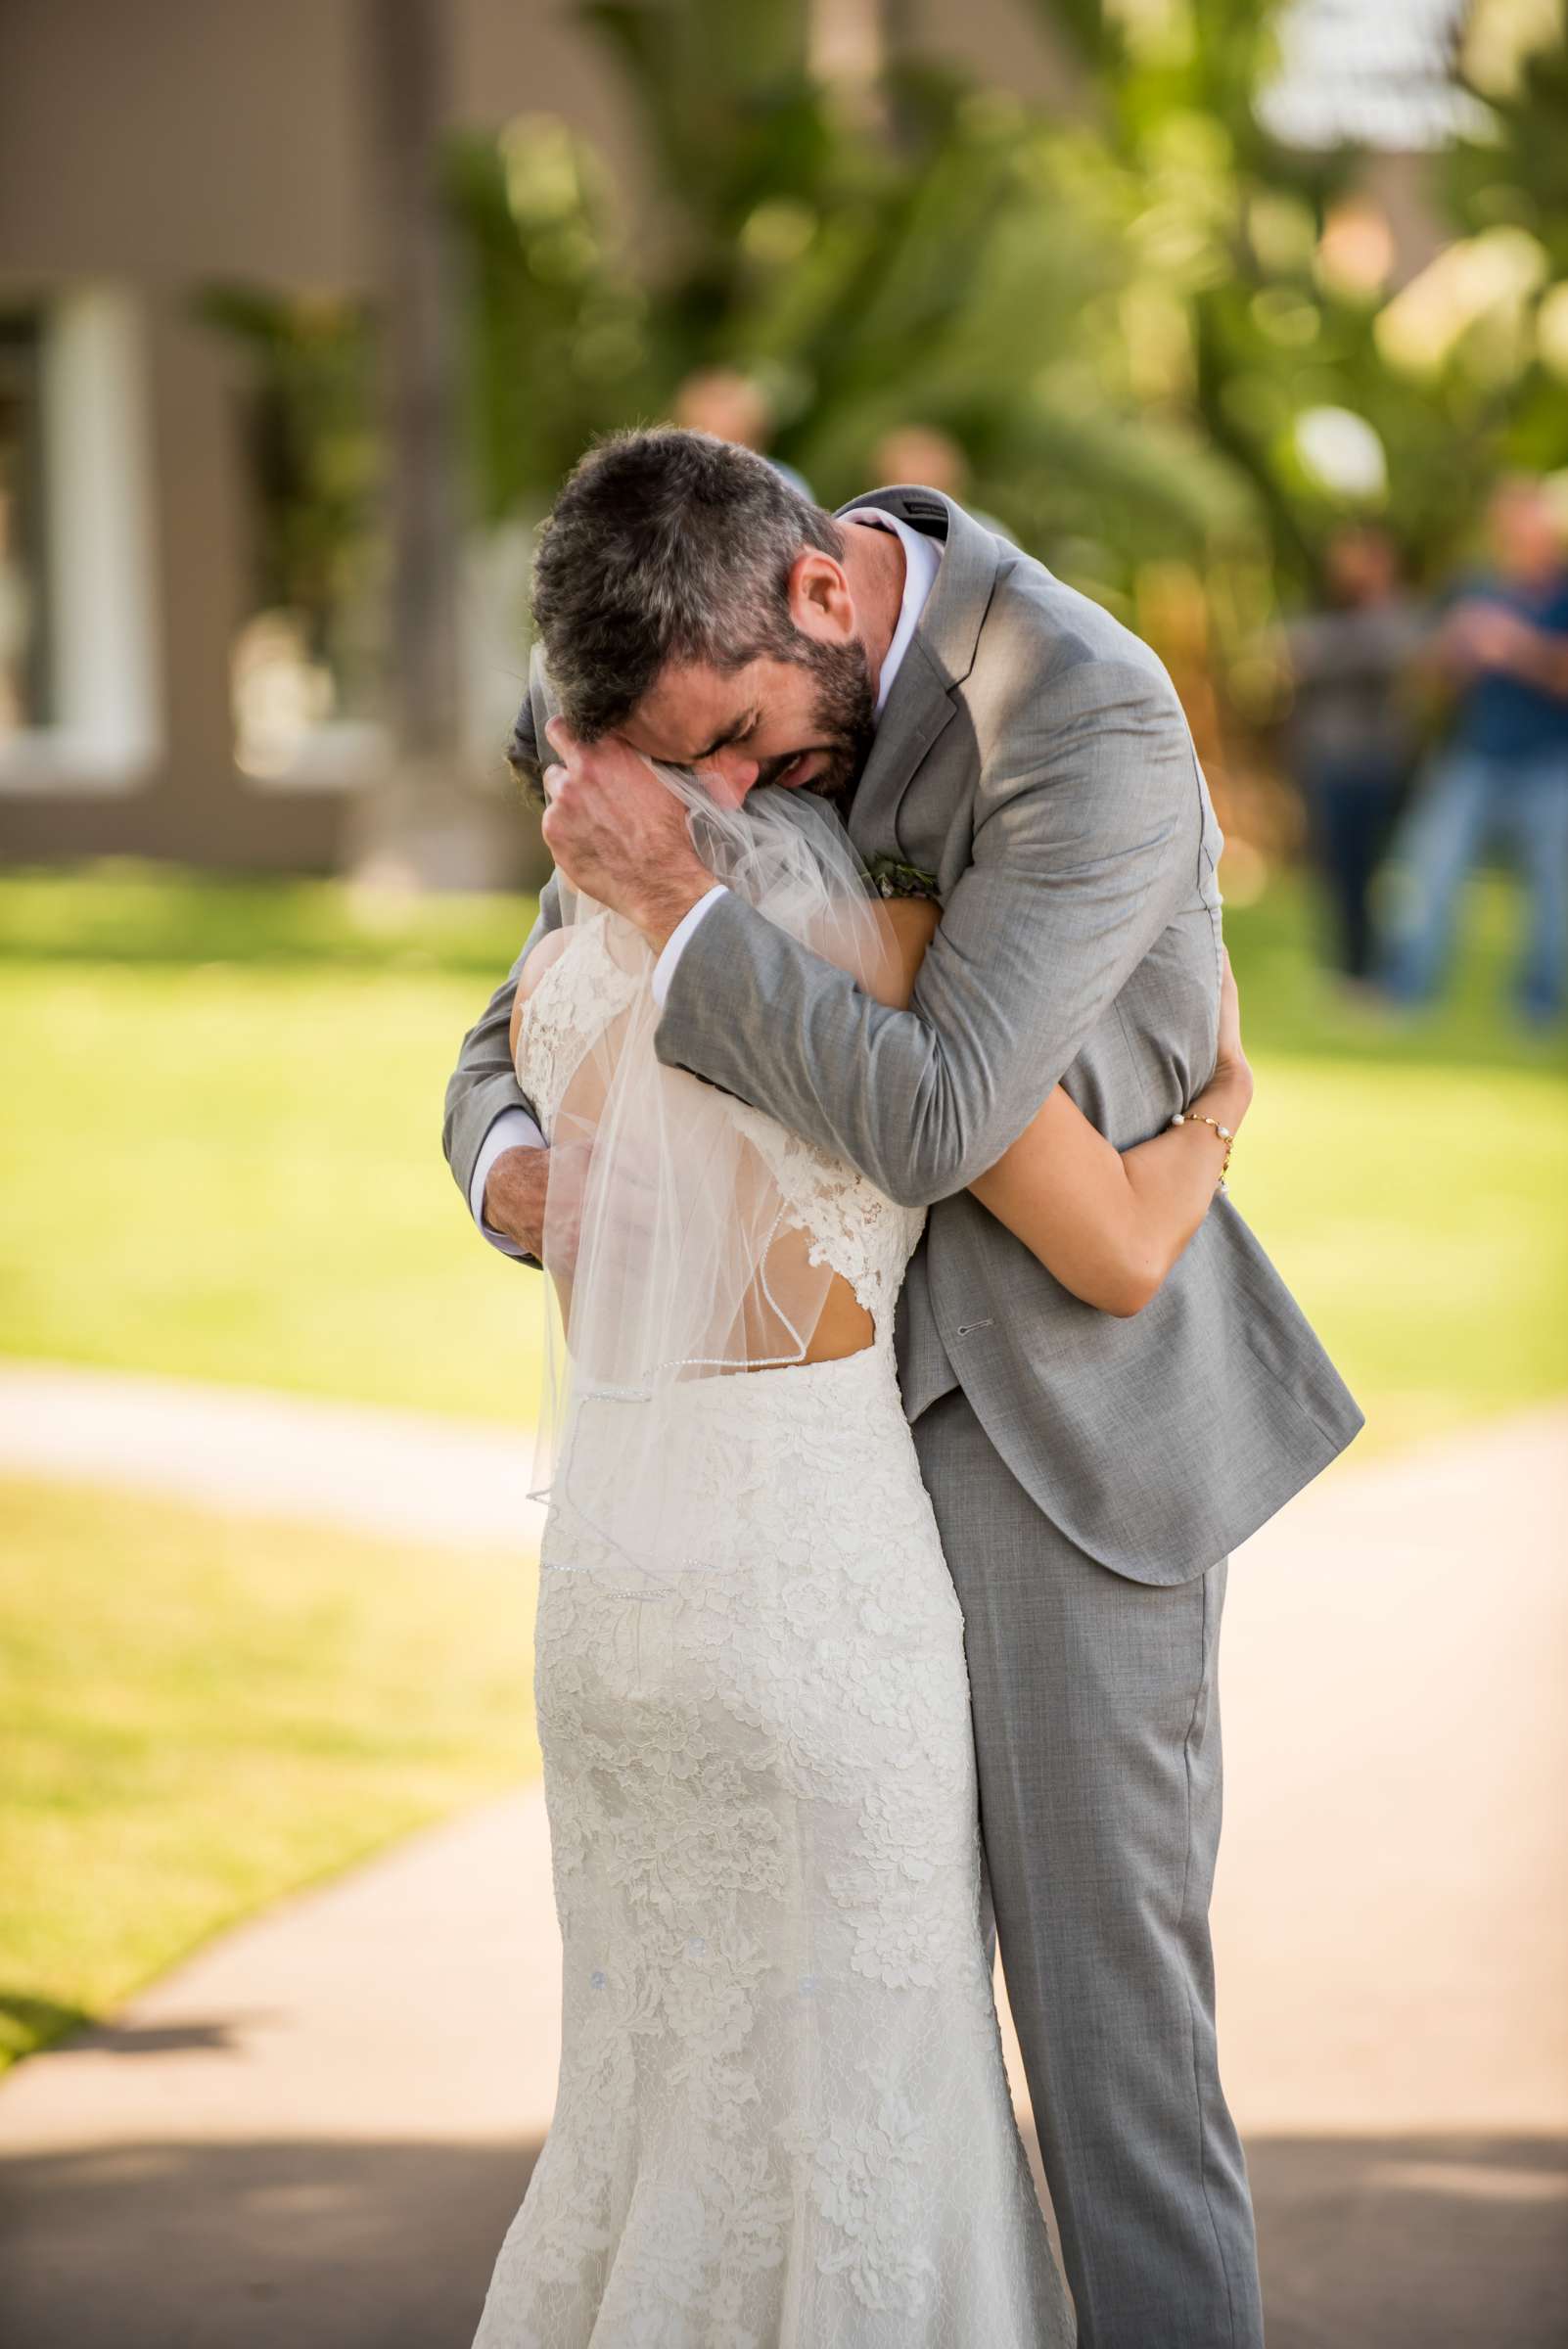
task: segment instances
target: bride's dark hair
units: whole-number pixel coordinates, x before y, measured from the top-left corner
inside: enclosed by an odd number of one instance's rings
[[[524,698],[505,749],[505,757],[526,803],[541,809],[547,805],[542,779],[544,761],[540,759],[534,731],[531,696]]]

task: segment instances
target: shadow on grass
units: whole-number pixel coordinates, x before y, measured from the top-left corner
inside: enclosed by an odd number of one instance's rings
[[[7,2063],[45,2049],[72,2033],[88,2027],[95,2019],[85,2009],[25,1994],[0,1990],[0,2075]]]
[[[254,2018],[235,2016],[217,2024],[169,2027],[133,2025],[96,2019],[85,2010],[40,1999],[0,1992],[0,2048],[18,2058],[51,2050],[57,2057],[69,2057],[74,2044],[83,2044],[91,2053],[132,2057],[199,2050],[222,2050],[233,2045],[238,2030]],[[75,2043],[75,2035],[91,2030],[91,2041]]]
[[[536,2158],[537,2146],[320,2142],[230,2144],[174,2142],[112,2145],[13,2160],[0,2224],[0,2321],[16,2349],[169,2349],[220,2340],[226,2349],[273,2349],[285,2339],[311,2349],[460,2349],[471,2338],[492,2264]],[[1262,2239],[1270,2349],[1558,2349],[1568,2319],[1568,2143],[1536,2139],[1402,2137],[1376,2140],[1259,2139],[1249,2149]]]

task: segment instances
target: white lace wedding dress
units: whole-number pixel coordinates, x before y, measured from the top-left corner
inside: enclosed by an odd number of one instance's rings
[[[1073,2325],[1012,2116],[987,1960],[962,1622],[899,1396],[892,1344],[893,1307],[923,1220],[736,1101],[801,1223],[874,1318],[875,1344],[846,1360],[693,1380],[679,1391],[689,1418],[694,1550],[721,1545],[728,1569],[642,1589],[634,1570],[594,1559],[555,1517],[543,1542],[535,1687],[564,1955],[564,2049],[555,2122],[493,2273],[474,2349],[1027,2349],[1070,2342]],[[586,926],[530,998],[519,1043],[519,1080],[548,1129],[568,1072],[633,984]],[[617,1476],[616,1408],[606,1404],[598,1439],[603,1476]]]

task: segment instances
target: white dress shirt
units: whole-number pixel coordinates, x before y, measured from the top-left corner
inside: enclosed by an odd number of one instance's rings
[[[881,508],[863,507],[846,522],[884,529],[896,533],[904,548],[905,573],[899,619],[880,671],[873,717],[881,716],[899,668],[917,626],[941,566],[940,544]],[[525,1252],[484,1221],[483,1208],[487,1176],[496,1160],[509,1148],[544,1146],[544,1137],[534,1120],[520,1108],[501,1112],[486,1131],[476,1165],[470,1192],[471,1211],[484,1237],[505,1254],[520,1258]],[[717,884],[691,907],[667,942],[653,972],[652,990],[656,1004],[663,1005],[681,952],[715,901],[727,892]]]

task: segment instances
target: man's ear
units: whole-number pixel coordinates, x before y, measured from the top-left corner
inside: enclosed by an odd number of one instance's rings
[[[819,642],[843,642],[854,634],[854,603],[843,566],[829,553],[808,546],[800,552],[792,565],[788,584],[788,601],[792,620],[801,631]]]

